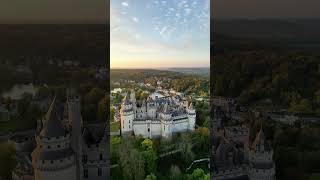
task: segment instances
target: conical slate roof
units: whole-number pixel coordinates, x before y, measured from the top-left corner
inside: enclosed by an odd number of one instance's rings
[[[65,130],[62,124],[61,123],[61,119],[58,114],[56,104],[56,98],[54,98],[45,116],[45,120],[43,128],[40,133],[40,136],[48,138],[62,136],[66,135],[65,134]]]
[[[169,114],[169,108],[167,103],[165,103],[164,106],[163,113],[165,114]]]
[[[129,105],[130,103],[129,98],[127,93],[124,99],[124,103],[125,105]]]
[[[189,109],[193,109],[193,103],[191,102],[189,106]]]
[[[256,148],[259,144],[259,146],[263,146],[265,151],[270,151],[271,149],[271,148],[265,137],[262,126],[262,124],[260,130],[258,133],[252,145],[252,147],[255,151],[256,149]]]

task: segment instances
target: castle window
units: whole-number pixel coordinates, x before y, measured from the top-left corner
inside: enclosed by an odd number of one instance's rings
[[[98,176],[102,176],[102,169],[100,168],[98,168]]]
[[[52,148],[50,147],[52,146],[48,145],[48,149]]]
[[[130,124],[130,119],[129,122]]]
[[[85,163],[87,163],[87,155],[83,155],[82,157],[82,161]]]
[[[129,124],[129,130],[131,128]]]
[[[164,127],[164,132],[165,130],[165,125]]]
[[[86,169],[84,169],[84,177],[87,178],[88,178],[88,170]]]
[[[103,156],[100,152],[100,160],[104,159],[103,158]]]
[[[148,132],[150,132],[150,128],[148,128]]]

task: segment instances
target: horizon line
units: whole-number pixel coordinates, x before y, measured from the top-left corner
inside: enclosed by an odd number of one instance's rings
[[[206,68],[210,69],[210,66],[202,66],[200,67],[110,67],[110,69],[157,69],[155,70],[160,69],[170,69],[175,68],[188,69],[192,68],[193,69],[197,69]]]

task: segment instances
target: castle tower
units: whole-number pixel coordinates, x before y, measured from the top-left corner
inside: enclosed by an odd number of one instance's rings
[[[75,94],[74,90],[70,89],[69,89],[67,93],[68,97],[67,98],[67,110],[69,123],[71,127],[72,136],[71,137],[71,144],[72,148],[76,154],[76,158],[77,172],[78,177],[76,178],[80,179],[81,178],[82,170],[81,160],[82,154],[82,119],[80,109],[80,97]]]
[[[149,99],[151,100],[148,100],[147,105],[147,114],[148,118],[152,119],[156,118],[156,105],[153,100]]]
[[[130,100],[132,103],[134,113],[136,113],[137,106],[136,105],[136,100],[135,93],[134,89],[132,89],[130,95]]]
[[[255,139],[253,143],[249,152],[249,162],[250,166],[249,169],[249,173],[250,179],[255,180],[274,180],[275,178],[275,164],[273,160],[273,150],[270,144],[266,141],[263,130],[261,125],[260,130]]]
[[[222,122],[222,112],[219,107],[215,107],[214,110],[212,125],[214,132],[217,132],[218,129],[221,128],[222,124],[221,126]]]
[[[161,111],[160,117],[162,122],[161,124],[162,132],[162,136],[168,138],[166,137],[170,137],[172,134],[172,115],[169,110],[168,104],[166,102],[163,106],[162,113]]]
[[[77,176],[76,167],[76,155],[71,146],[71,136],[69,132],[65,129],[61,121],[61,117],[58,115],[55,98],[51,104],[49,109],[44,118],[44,122],[41,131],[36,134],[36,141],[37,145],[31,155],[32,157],[32,164],[34,171],[35,180],[78,180]]]
[[[189,130],[193,130],[195,129],[196,113],[195,108],[194,110],[193,106],[192,102],[191,102],[187,110],[188,114],[187,117],[188,115],[189,125]]]
[[[124,99],[121,105],[120,114],[120,115],[121,133],[123,134],[132,133],[133,129],[133,121],[135,116],[132,103],[129,100],[128,94],[127,94]]]

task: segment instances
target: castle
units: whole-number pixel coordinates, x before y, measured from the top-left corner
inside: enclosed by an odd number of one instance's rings
[[[17,152],[17,154],[25,154],[24,156],[27,161],[18,161],[18,168],[13,173],[13,179],[23,179],[23,177],[33,177],[30,179],[41,180],[70,180],[93,179],[91,180],[108,179],[108,143],[107,139],[109,135],[108,130],[106,125],[88,125],[84,128],[80,111],[80,98],[77,96],[68,96],[66,104],[59,106],[56,98],[54,98],[46,114],[42,120],[38,120],[37,129],[35,133],[35,145],[34,150],[29,153],[24,151],[23,153]],[[24,175],[20,172],[29,165],[29,174]],[[32,153],[29,161],[28,159],[28,154]]]
[[[218,127],[213,128],[214,133],[213,142],[213,167],[214,165],[212,176],[213,178],[218,180],[237,179],[264,180],[275,180],[275,164],[273,160],[273,150],[271,144],[266,139],[262,125],[259,131],[256,135],[254,140],[251,143],[249,138],[250,134],[249,128],[245,126],[233,126],[223,127],[221,126],[222,114],[220,110],[214,110],[214,119],[213,121],[215,125],[218,125]]]
[[[122,102],[120,110],[120,116],[121,134],[128,134],[141,135],[146,138],[161,137],[170,137],[173,133],[177,132],[181,132],[189,130],[194,130],[195,127],[196,113],[192,103],[189,104],[188,101],[184,100],[180,97],[167,96],[159,97],[155,94],[151,95],[146,100],[136,101],[135,94],[134,90],[131,90],[131,94],[127,93]]]

